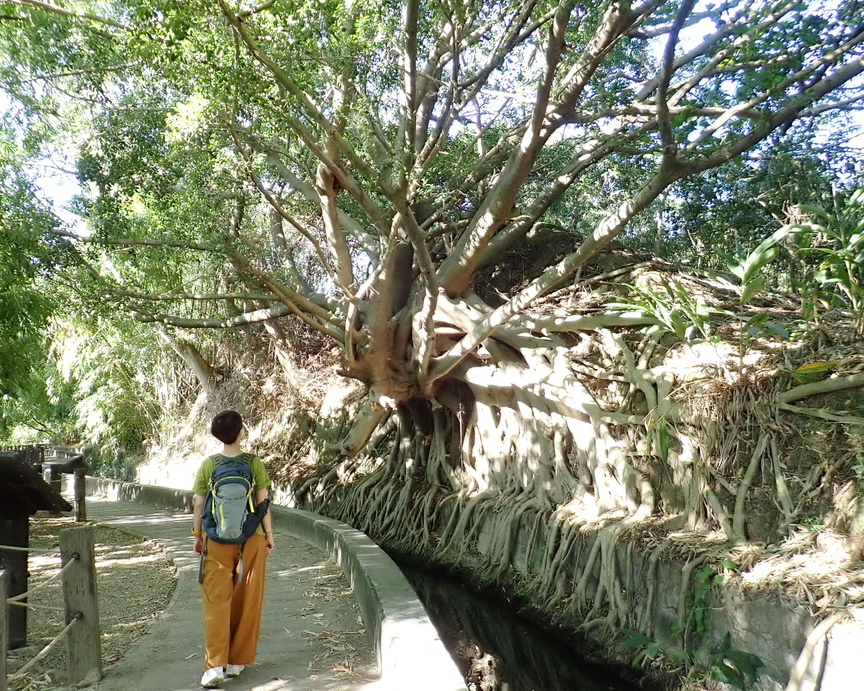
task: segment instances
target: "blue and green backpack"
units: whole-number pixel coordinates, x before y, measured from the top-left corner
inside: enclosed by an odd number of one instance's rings
[[[268,509],[266,500],[256,507],[254,499],[254,486],[251,465],[254,455],[244,453],[240,457],[226,458],[220,455],[213,456],[214,466],[202,516],[202,525],[206,536],[216,542],[226,544],[242,544],[255,533]]]

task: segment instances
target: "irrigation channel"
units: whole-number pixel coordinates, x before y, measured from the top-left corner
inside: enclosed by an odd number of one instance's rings
[[[645,679],[636,679],[635,669],[628,674],[622,670],[589,661],[567,635],[560,635],[541,628],[519,615],[512,613],[513,607],[501,597],[472,591],[453,577],[394,557],[422,601],[443,642],[468,682],[478,691],[632,691],[636,689],[654,691],[658,688]]]

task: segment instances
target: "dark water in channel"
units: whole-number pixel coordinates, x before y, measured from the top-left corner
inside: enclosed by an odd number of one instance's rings
[[[639,688],[648,691],[656,688],[645,680],[626,679],[617,670],[588,661],[562,637],[539,628],[530,622],[508,611],[511,607],[501,598],[471,591],[453,578],[399,561],[399,565],[419,596],[442,640],[471,688],[477,691],[634,691]]]

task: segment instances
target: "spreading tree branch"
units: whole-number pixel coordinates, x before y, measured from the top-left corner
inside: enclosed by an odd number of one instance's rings
[[[229,127],[235,147],[240,154],[244,162],[249,176],[267,202],[278,214],[301,234],[312,246],[321,266],[336,284],[340,285],[339,279],[335,274],[329,262],[323,249],[311,232],[281,206],[272,193],[263,184],[255,171],[251,157],[241,143],[233,123],[233,118],[229,118]],[[350,291],[352,280],[347,284],[341,283],[343,290]]]
[[[592,235],[588,237],[576,251],[568,255],[557,264],[549,269],[480,322],[444,355],[434,361],[426,386],[431,387],[437,379],[445,375],[473,352],[483,341],[545,293],[557,286],[597,253],[622,231],[633,217],[645,208],[673,181],[683,176],[683,169],[665,164],[645,185],[599,224]]]
[[[4,0],[9,3],[27,8],[43,10],[52,13],[78,20],[84,20],[101,24],[124,30],[131,30],[131,27],[112,19],[79,11],[69,10],[59,6],[45,2],[41,2],[37,0]]]
[[[284,70],[275,63],[259,46],[247,29],[247,24],[236,15],[225,0],[217,0],[226,18],[253,58],[264,66],[283,87],[295,98],[312,120],[326,133],[332,136],[339,146],[340,153],[348,158],[358,171],[368,179],[374,181],[380,178],[376,170],[360,157],[338,132],[336,126]],[[297,134],[303,138],[307,145],[314,144],[314,139],[306,128],[286,112],[285,117]],[[353,179],[349,182],[347,175],[334,161],[328,161],[328,165],[333,166],[331,172],[339,178],[345,188],[354,183]],[[323,160],[319,155],[319,160]]]
[[[471,223],[441,267],[439,274],[442,288],[450,295],[459,294],[466,288],[471,276],[479,265],[490,241],[506,221],[512,217],[517,194],[524,181],[533,168],[538,154],[553,132],[564,120],[561,115],[569,112],[606,55],[622,37],[634,19],[614,3],[607,9],[594,36],[565,80],[568,85],[561,94],[558,105],[550,107],[551,82],[559,66],[567,27],[574,3],[566,1],[558,5],[546,49],[546,68],[538,92],[537,103],[529,126],[525,131],[519,146],[514,149],[491,189],[474,215]]]
[[[801,385],[781,393],[777,400],[779,404],[789,404],[807,397],[846,389],[864,387],[864,373],[861,373],[844,377],[832,378],[817,382]]]
[[[296,175],[281,159],[276,149],[256,138],[251,136],[247,138],[249,146],[256,152],[264,154],[268,163],[277,171],[288,184],[310,202],[317,204],[319,200],[314,186]],[[377,257],[379,250],[376,238],[364,229],[359,222],[342,209],[337,209],[339,223],[348,230],[373,258]]]
[[[164,239],[134,238],[109,238],[98,236],[85,236],[53,227],[49,232],[52,234],[72,239],[77,242],[100,245],[131,247],[141,246],[162,247],[169,247],[202,251],[224,253],[225,245],[213,244],[194,243]]]
[[[286,316],[294,312],[291,308],[284,304],[228,317],[205,319],[184,318],[173,315],[153,313],[148,313],[137,310],[130,310],[130,315],[138,321],[145,323],[158,323],[177,327],[197,329],[199,328],[218,329],[243,327],[253,324]]]
[[[658,127],[663,145],[663,157],[674,160],[677,156],[677,147],[673,131],[667,98],[668,90],[674,67],[675,50],[678,43],[679,34],[695,4],[695,0],[684,0],[680,6],[668,36],[664,52],[661,70],[658,82],[656,108]]]

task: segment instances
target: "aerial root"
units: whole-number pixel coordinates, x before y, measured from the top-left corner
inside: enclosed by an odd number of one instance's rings
[[[593,573],[595,564],[602,548],[602,544],[599,533],[594,536],[594,540],[587,561],[580,578],[574,590],[573,596],[574,600],[574,605],[580,610],[588,600],[587,591],[588,582]]]
[[[807,677],[807,672],[814,653],[818,644],[826,637],[830,630],[846,613],[842,612],[835,612],[817,625],[809,634],[796,662],[785,691],[801,691],[805,686],[804,682]]]
[[[644,605],[641,609],[637,622],[636,630],[644,633],[649,636],[653,636],[654,630],[654,620],[653,613],[654,601],[657,584],[657,573],[660,556],[667,547],[668,543],[664,541],[654,548],[649,556],[646,571],[646,577],[648,588],[648,592]]]
[[[687,605],[687,596],[690,591],[690,583],[694,570],[706,561],[708,555],[700,555],[686,563],[682,569],[681,584],[679,590],[679,599],[677,611],[678,626],[682,632],[682,638],[686,648],[688,641],[689,619],[689,614]]]
[[[788,481],[779,451],[780,431],[757,423],[765,399],[731,387],[721,396],[705,396],[685,410],[679,392],[669,380],[657,381],[650,354],[652,343],[634,354],[631,340],[618,339],[605,353],[604,370],[623,384],[608,393],[560,368],[557,361],[539,358],[528,368],[493,368],[518,390],[509,404],[477,383],[477,406],[460,419],[454,409],[433,411],[433,438],[415,428],[410,415],[392,416],[387,424],[395,431],[389,453],[364,477],[369,465],[344,463],[340,474],[331,472],[320,479],[316,505],[369,532],[377,540],[403,545],[446,562],[463,564],[480,556],[486,576],[501,580],[515,564],[524,573],[516,575],[532,599],[548,611],[585,615],[585,628],[626,626],[651,634],[658,589],[658,567],[666,545],[653,543],[644,560],[638,555],[640,540],[635,537],[620,545],[621,534],[638,520],[657,515],[659,507],[677,512],[692,531],[723,530],[730,540],[747,537],[747,509],[757,483],[776,490],[780,520],[787,525],[793,520],[805,492],[820,483],[816,474],[800,488]],[[689,624],[684,598],[700,560],[692,560],[683,571],[678,617],[683,632]],[[708,420],[724,420],[723,424],[697,426],[696,413]],[[651,404],[646,414],[641,398],[627,392],[640,390]],[[631,409],[619,404],[625,395],[634,401]],[[671,528],[672,522],[663,522],[658,533]],[[350,476],[350,486],[334,487]]]

